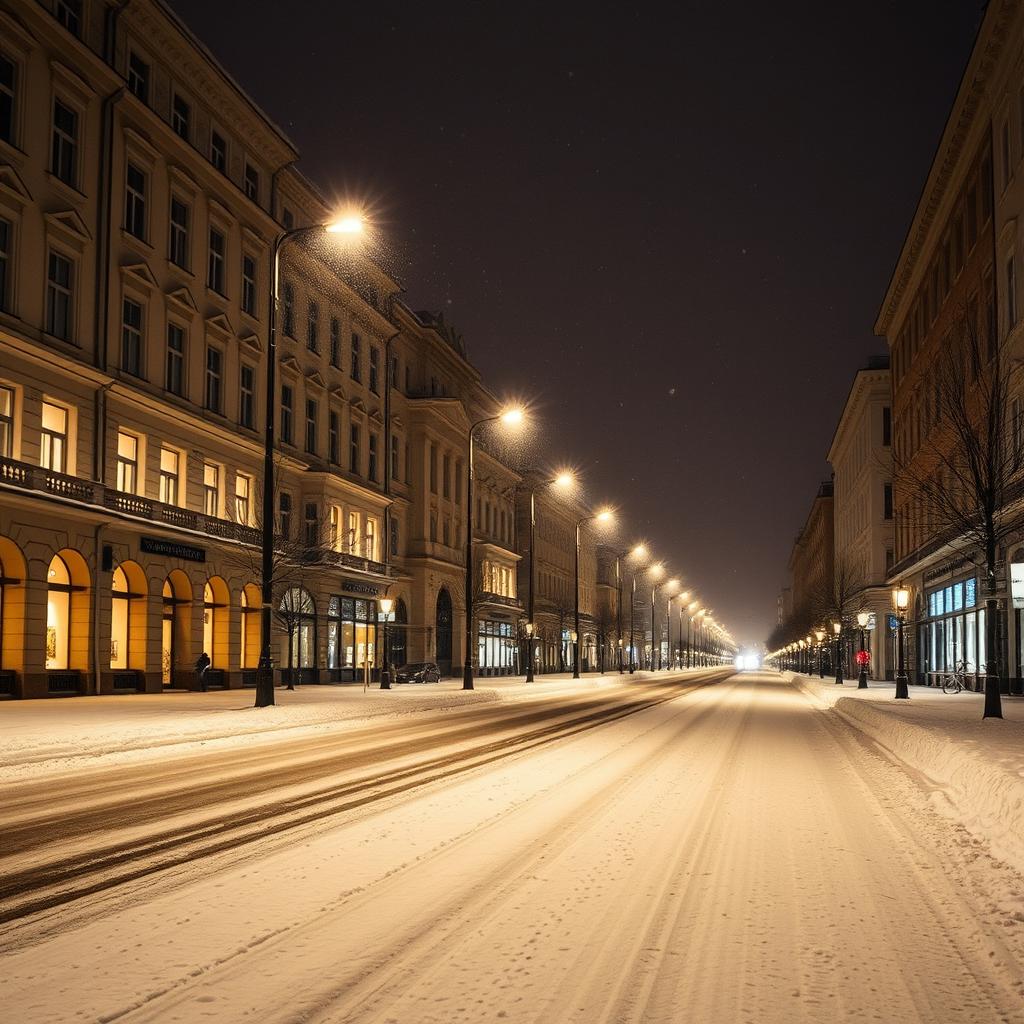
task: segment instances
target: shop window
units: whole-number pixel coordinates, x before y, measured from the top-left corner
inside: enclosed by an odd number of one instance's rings
[[[376,665],[376,647],[378,614],[376,601],[339,596],[331,596],[328,608],[328,667],[333,670],[348,670],[354,678],[362,671],[367,663],[372,667]]]

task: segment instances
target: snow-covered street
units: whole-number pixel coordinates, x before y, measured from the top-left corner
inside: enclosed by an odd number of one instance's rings
[[[1024,1021],[1024,880],[1014,867],[992,856],[983,839],[935,811],[941,785],[904,765],[787,676],[704,672],[677,677],[517,690],[512,698],[446,699],[413,714],[355,717],[276,732],[131,751],[91,767],[62,760],[3,786],[0,914],[5,917],[0,992],[5,1018],[21,1021],[136,1021],[511,1022]]]

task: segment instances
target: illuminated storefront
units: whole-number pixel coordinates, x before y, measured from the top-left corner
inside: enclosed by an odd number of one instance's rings
[[[925,593],[925,620],[918,628],[920,671],[924,678],[930,673],[942,673],[952,671],[958,662],[964,662],[967,674],[977,673],[985,664],[985,609],[978,606],[978,582],[975,575],[943,586],[927,589]]]
[[[360,678],[368,661],[372,674],[376,663],[378,608],[378,601],[334,595],[330,598],[328,609],[328,625],[327,658],[332,681],[350,681]]]

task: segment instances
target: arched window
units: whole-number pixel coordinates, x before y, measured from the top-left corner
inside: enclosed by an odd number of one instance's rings
[[[204,586],[203,633],[203,650],[210,656],[212,668],[226,669],[228,662],[228,627],[227,616],[229,601],[229,593],[225,581],[220,577],[211,577]]]
[[[111,585],[111,613],[110,666],[111,670],[141,670],[145,668],[146,616],[146,583],[144,574],[140,566],[133,562],[123,562],[113,570]]]
[[[48,582],[46,633],[46,669],[68,669],[70,654],[70,628],[71,596],[70,573],[66,563],[59,555],[53,555],[48,570]]]
[[[191,583],[185,573],[177,569],[172,571],[164,581],[162,592],[163,611],[162,616],[162,679],[165,686],[174,685],[176,671],[180,668],[191,669],[189,617],[189,607],[192,597]]]
[[[300,587],[292,587],[284,593],[278,608],[278,616],[284,631],[280,663],[288,671],[315,667],[316,635],[316,624],[315,603],[308,591]]]
[[[23,669],[24,635],[24,597],[25,561],[18,547],[6,537],[0,537],[0,670],[16,671]],[[0,692],[14,693],[13,681],[5,680],[5,685],[0,688]]]

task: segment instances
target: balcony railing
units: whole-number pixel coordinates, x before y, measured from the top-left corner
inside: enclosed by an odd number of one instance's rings
[[[478,599],[479,603],[484,603],[498,605],[514,609],[521,609],[522,605],[519,599],[502,595],[497,593],[484,591],[480,593]]]
[[[261,534],[258,529],[140,497],[95,483],[12,459],[0,457],[0,484],[6,484],[30,491],[46,493],[96,506],[132,517],[176,528],[204,533],[216,537],[256,546],[260,544]]]

